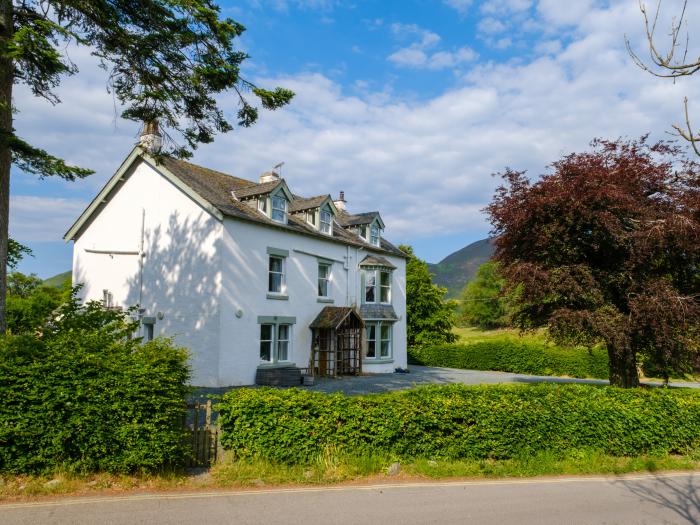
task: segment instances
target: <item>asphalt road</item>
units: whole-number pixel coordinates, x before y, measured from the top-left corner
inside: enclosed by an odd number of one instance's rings
[[[182,524],[193,525],[256,524],[313,525],[370,523],[386,525],[399,524],[558,524],[700,524],[700,477],[692,474],[674,474],[663,476],[633,476],[614,478],[570,478],[500,481],[460,482],[300,489],[264,490],[238,492],[146,495],[108,498],[65,499],[52,502],[0,505],[0,521],[3,525],[68,524]]]

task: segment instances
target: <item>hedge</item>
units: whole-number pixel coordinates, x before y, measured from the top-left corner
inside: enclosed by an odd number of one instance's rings
[[[185,400],[189,375],[186,350],[173,346],[169,340],[159,339],[146,343],[125,337],[133,328],[122,313],[106,311],[98,303],[83,307],[73,303],[65,306],[57,322],[41,334],[0,337],[0,472],[13,473],[89,472],[94,471],[119,472],[152,471],[176,466],[182,463],[188,453],[182,423],[186,408]]]
[[[538,375],[567,376],[578,378],[608,378],[608,356],[604,349],[597,347],[590,349],[566,349],[541,342],[506,337],[466,344],[449,344],[409,348],[409,363],[430,366],[478,370],[489,370]]]
[[[331,395],[300,390],[240,389],[227,392],[219,406],[223,447],[239,458],[261,458],[285,464],[307,464],[328,449],[350,454],[384,454],[400,458],[509,459],[544,451],[562,455],[576,451],[593,450],[616,456],[645,454],[690,453],[700,446],[700,393],[687,390],[659,389],[622,389],[584,385],[531,385],[468,386],[460,385],[418,387],[413,390],[363,396]]]

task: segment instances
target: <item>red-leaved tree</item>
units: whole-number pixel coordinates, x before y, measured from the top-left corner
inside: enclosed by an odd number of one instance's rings
[[[609,355],[611,384],[627,388],[639,385],[638,363],[667,375],[687,371],[700,351],[700,166],[684,157],[680,149],[668,143],[648,144],[646,137],[633,141],[593,140],[590,152],[571,154],[552,164],[550,172],[532,183],[523,172],[508,169],[500,175],[505,179],[488,208],[496,241],[496,258],[519,303],[513,319],[523,329],[546,326],[556,341],[572,344],[605,343]]]

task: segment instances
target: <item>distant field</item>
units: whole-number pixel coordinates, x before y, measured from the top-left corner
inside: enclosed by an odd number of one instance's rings
[[[516,329],[501,329],[487,330],[471,327],[455,327],[452,331],[460,337],[450,351],[453,355],[452,360],[456,363],[475,365],[484,370],[495,370],[515,372],[519,369],[539,370],[546,371],[544,375],[563,375],[577,377],[590,377],[607,379],[607,354],[603,348],[588,349],[579,347],[574,349],[562,348],[547,339],[545,329],[522,333]],[[672,377],[673,381],[699,381],[700,377],[689,375]],[[521,361],[515,356],[508,357],[508,353],[527,354],[525,362]],[[465,354],[472,354],[468,360]],[[658,379],[650,375],[649,379]],[[566,363],[559,364],[563,359]]]

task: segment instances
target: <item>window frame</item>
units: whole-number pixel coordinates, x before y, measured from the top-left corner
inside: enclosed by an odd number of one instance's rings
[[[361,284],[362,302],[364,304],[392,304],[393,271],[387,268],[381,268],[374,267],[370,268],[362,268],[362,275]],[[367,301],[368,283],[370,275],[374,279],[373,292],[373,301]],[[382,284],[382,274],[388,274],[388,284]],[[386,301],[382,300],[383,293],[386,288]]]
[[[369,240],[370,244],[372,244],[376,246],[380,246],[381,229],[376,221],[370,225],[369,232],[370,230],[369,236]]]
[[[319,223],[318,227],[320,232],[328,235],[332,235],[333,231],[333,214],[329,210],[325,209],[321,209],[319,212]],[[324,221],[324,214],[327,215],[327,221]],[[327,230],[323,227],[327,225]]]
[[[286,257],[280,255],[268,254],[268,284],[267,293],[275,295],[284,295],[286,292],[286,270],[285,272]],[[280,275],[280,285],[278,291],[272,289],[272,275]],[[280,261],[280,271],[273,271],[271,267],[273,259]]]
[[[393,360],[393,328],[394,322],[375,320],[369,320],[365,322],[365,349],[363,359],[369,362],[383,362]],[[382,332],[385,327],[388,331],[387,338]],[[371,331],[374,331],[374,337],[371,337]],[[373,352],[374,355],[370,355],[370,351]],[[383,351],[386,347],[386,353]]]
[[[270,208],[270,218],[274,221],[279,223],[286,224],[287,222],[288,206],[288,199],[283,195],[278,194],[270,196],[271,203]],[[275,218],[275,212],[281,212],[282,216],[281,218]],[[276,204],[281,202],[284,204],[282,208],[277,207]]]
[[[271,323],[261,323],[259,331],[259,358],[260,362],[267,363],[272,363],[273,361],[274,338],[275,330],[275,324]],[[269,355],[269,359],[263,359],[263,343],[267,343],[268,347],[267,351]],[[269,327],[269,339],[263,339],[263,330],[265,327]]]
[[[331,296],[329,293],[331,288],[332,276],[332,264],[328,262],[322,261],[318,261],[317,268],[317,298],[330,298]],[[321,285],[322,281],[325,281],[325,294],[321,294]],[[323,268],[327,269],[326,270],[325,276],[322,277],[321,270]]]
[[[293,323],[289,322],[264,322],[259,324],[260,328],[259,337],[259,360],[261,364],[273,365],[279,363],[290,363],[293,346]],[[268,343],[269,359],[263,359],[262,353],[263,343]],[[268,326],[270,330],[269,335],[270,339],[263,339],[263,328]],[[285,350],[286,354],[285,359],[280,359],[282,343],[285,343]],[[287,332],[286,339],[281,337],[281,328],[286,328]]]

